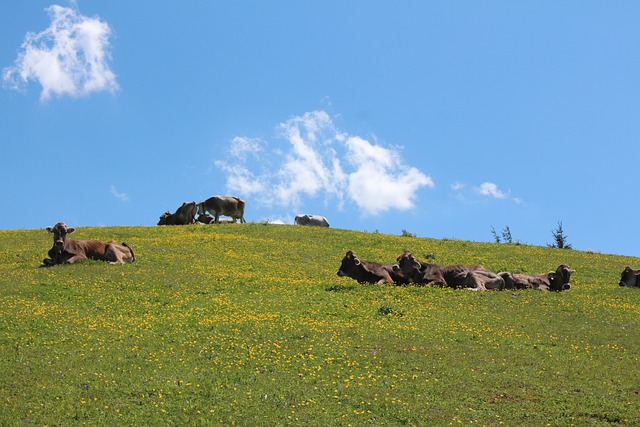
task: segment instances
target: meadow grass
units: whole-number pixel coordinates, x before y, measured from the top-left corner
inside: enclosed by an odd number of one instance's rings
[[[640,425],[640,290],[618,287],[619,272],[628,264],[640,269],[638,258],[521,245],[426,239],[342,230],[253,223],[198,226],[79,228],[73,237],[125,241],[134,248],[137,259],[133,264],[112,266],[96,260],[38,269],[53,241],[45,230],[0,231],[0,426],[223,425],[393,426],[410,425]],[[570,290],[562,293],[520,290],[479,292],[410,286],[364,285],[335,274],[348,249],[369,261],[392,262],[405,249],[438,263],[481,263],[490,269],[542,274],[565,262],[576,270]]]

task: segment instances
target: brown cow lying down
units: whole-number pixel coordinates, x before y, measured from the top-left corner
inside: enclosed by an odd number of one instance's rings
[[[622,273],[621,272],[621,277],[619,283],[620,286],[636,287],[640,287],[640,270],[636,270],[631,268],[630,266],[626,266]]]
[[[122,264],[135,261],[135,257],[132,249],[125,243],[119,245],[115,241],[105,242],[94,240],[79,240],[67,238],[67,234],[72,234],[76,229],[72,227],[67,227],[63,222],[57,222],[54,227],[47,227],[46,230],[54,234],[54,239],[53,247],[48,251],[49,258],[45,258],[43,262],[45,266],[52,266],[58,264],[71,264],[82,259],[90,259],[107,261],[111,264]]]
[[[159,217],[159,221],[156,225],[186,225],[195,223],[195,216],[197,212],[197,207],[195,202],[183,202],[183,204],[172,214],[168,211]]]
[[[445,266],[423,262],[416,259],[409,250],[405,250],[397,259],[397,263],[393,265],[393,270],[397,272],[401,272],[408,280],[417,284],[426,286],[435,285],[457,288],[464,288],[472,290],[503,289],[505,284],[503,278],[480,265],[473,266],[463,265],[453,265]]]
[[[196,223],[203,224],[215,224],[215,218],[212,216],[208,214],[200,214],[196,219]],[[230,218],[219,218],[219,222],[217,223],[229,223],[227,224],[235,223],[234,219]]]
[[[388,283],[403,284],[407,282],[402,274],[394,271],[391,264],[383,264],[372,262],[363,261],[349,249],[344,257],[337,273],[338,276],[343,277],[347,276],[361,283],[378,283],[376,284]]]
[[[570,276],[576,270],[571,270],[567,265],[562,264],[557,267],[556,271],[543,274],[534,275],[516,274],[508,272],[500,272],[499,274],[504,280],[506,289],[533,289],[555,291],[560,291],[570,289]]]

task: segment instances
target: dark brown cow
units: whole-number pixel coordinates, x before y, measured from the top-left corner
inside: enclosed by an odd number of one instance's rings
[[[465,265],[453,265],[445,266],[423,262],[416,259],[409,250],[405,250],[398,258],[393,266],[393,270],[401,273],[410,281],[420,285],[436,285],[457,288],[464,288],[472,290],[504,289],[504,282],[503,278],[480,265],[473,266]]]
[[[215,219],[211,215],[207,214],[201,214],[203,215],[199,215],[196,219],[196,222],[199,223],[204,224],[208,224],[213,223]]]
[[[339,277],[349,277],[361,283],[378,283],[376,284],[388,283],[403,284],[407,282],[404,276],[400,273],[394,271],[391,264],[385,264],[363,261],[349,249],[344,257],[337,273]]]
[[[554,291],[561,291],[571,289],[570,280],[570,275],[576,271],[571,269],[566,264],[560,264],[555,271],[544,274],[531,275],[521,274],[514,274],[510,272],[500,272],[499,274],[504,280],[506,289],[532,289]]]
[[[619,283],[620,286],[635,287],[640,287],[640,270],[636,270],[631,268],[630,266],[626,266],[622,273],[621,272],[621,277]]]
[[[196,218],[196,222],[202,224],[214,224],[215,222],[215,218],[208,214],[202,214],[204,215],[200,215]],[[235,223],[233,219],[231,218],[220,218],[219,221],[220,224],[228,224]]]
[[[197,204],[198,212],[197,210],[198,215],[202,215],[208,212],[214,216],[214,223],[220,223],[219,216],[221,215],[230,216],[233,220],[234,224],[238,218],[241,223],[245,223],[244,215],[245,203],[244,201],[237,197],[231,196],[214,196]]]
[[[163,214],[159,219],[158,225],[184,225],[191,224],[195,223],[195,217],[197,210],[197,206],[195,202],[184,202],[176,211],[173,215],[168,211]]]
[[[52,266],[58,264],[71,264],[82,259],[89,259],[106,261],[112,264],[122,264],[135,261],[135,257],[132,249],[124,242],[120,245],[113,241],[107,242],[103,242],[95,240],[79,240],[67,238],[67,235],[73,233],[76,229],[73,227],[67,227],[63,222],[58,222],[52,227],[47,227],[46,230],[53,234],[54,243],[52,248],[47,252],[50,258],[46,258],[43,262],[45,266]]]

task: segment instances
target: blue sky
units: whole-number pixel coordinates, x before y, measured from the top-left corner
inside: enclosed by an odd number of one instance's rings
[[[246,201],[246,220],[292,222],[298,212],[325,215],[333,227],[401,235],[403,229],[422,237],[493,241],[491,229],[510,228],[514,241],[543,246],[554,241],[551,232],[560,221],[573,248],[640,257],[637,227],[640,114],[640,3],[633,1],[505,1],[461,2],[303,1],[167,2],[84,1],[62,2],[34,1],[4,1],[0,6],[0,99],[2,160],[0,194],[3,204],[0,229],[44,228],[60,220],[74,226],[155,225],[162,212],[218,194],[238,195]]]

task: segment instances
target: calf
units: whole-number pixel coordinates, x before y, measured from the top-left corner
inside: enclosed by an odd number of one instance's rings
[[[245,223],[244,215],[245,203],[244,201],[237,197],[231,196],[214,196],[197,204],[198,215],[202,215],[208,212],[214,216],[214,223],[220,223],[219,216],[221,215],[230,216],[235,223],[238,218],[241,223]]]
[[[208,214],[201,214],[203,215],[199,215],[196,219],[196,222],[202,224],[209,224],[214,222],[214,217]]]
[[[45,229],[54,235],[54,240],[53,247],[47,252],[50,258],[46,258],[43,262],[45,266],[51,266],[64,263],[71,264],[82,259],[90,259],[107,261],[111,264],[123,264],[126,262],[135,262],[135,257],[133,251],[126,243],[118,244],[114,241],[107,242],[103,242],[95,240],[78,240],[66,237],[75,231],[75,227],[67,227],[63,222],[58,222],[52,227],[48,227]]]
[[[640,287],[640,270],[636,270],[631,268],[630,266],[626,266],[622,273],[621,272],[621,277],[619,283],[620,286],[636,287]]]
[[[402,284],[407,282],[402,274],[393,270],[392,265],[363,261],[349,249],[344,257],[337,273],[338,276],[343,277],[347,276],[361,283],[377,283],[375,284],[389,283]]]
[[[410,281],[420,285],[437,285],[456,288],[464,288],[472,290],[504,289],[504,279],[498,275],[485,268],[481,265],[472,266],[464,265],[454,265],[444,266],[422,262],[416,259],[409,250],[405,250],[397,259],[393,266],[393,270],[402,274]]]
[[[571,289],[570,280],[570,275],[576,271],[571,269],[566,264],[560,264],[555,271],[544,274],[531,275],[519,274],[515,274],[508,272],[500,272],[499,274],[504,280],[506,289],[532,289],[554,291],[561,291]]]

